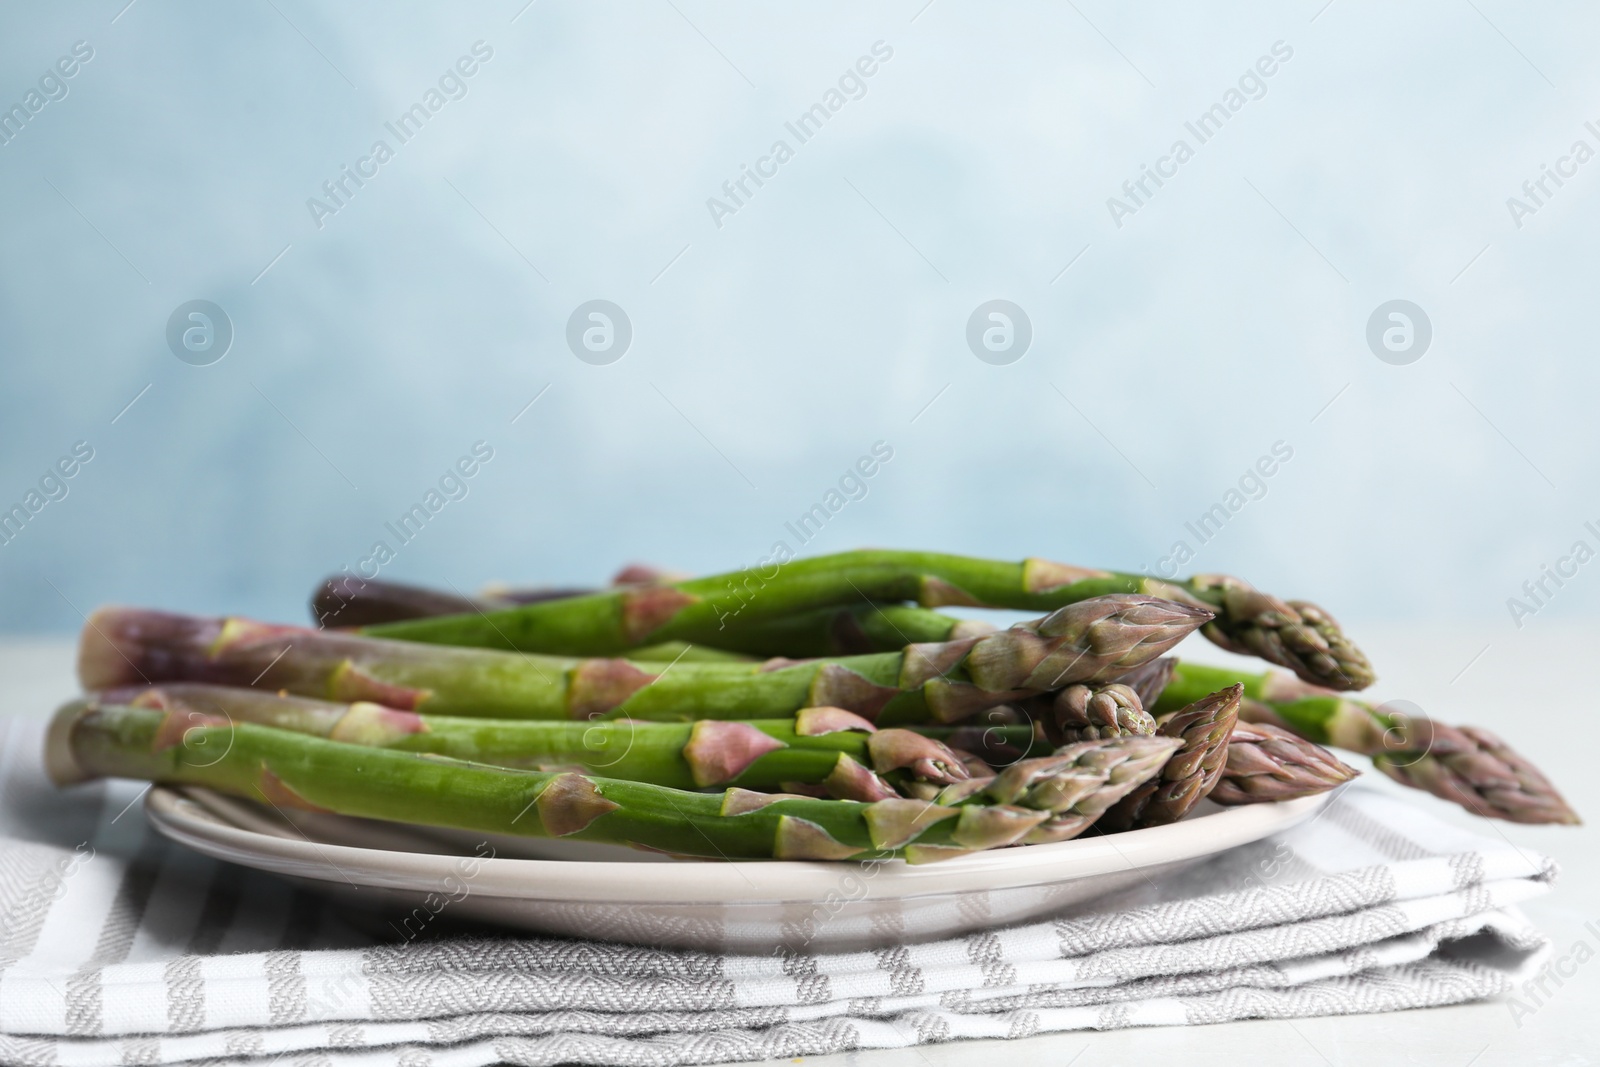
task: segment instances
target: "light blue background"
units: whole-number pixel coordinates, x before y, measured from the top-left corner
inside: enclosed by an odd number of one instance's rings
[[[0,154],[0,502],[9,507],[80,438],[96,457],[0,554],[0,626],[11,631],[70,632],[93,604],[116,601],[297,620],[318,577],[358,561],[476,440],[495,457],[381,573],[441,585],[600,581],[629,559],[706,572],[757,561],[878,439],[895,455],[804,551],[890,545],[1151,568],[1276,440],[1294,456],[1184,569],[1235,571],[1276,592],[1320,600],[1347,622],[1451,617],[1521,641],[1598,603],[1600,563],[1591,563],[1516,634],[1505,601],[1600,519],[1595,442],[1598,160],[1589,163],[1518,229],[1505,202],[1600,119],[1595,9],[1502,2],[1163,5],[934,3],[765,5],[523,2],[423,7],[112,2],[7,6],[0,14],[0,104],[9,106],[80,39],[95,56]],[[305,204],[480,39],[494,58],[320,230]],[[881,39],[894,56],[736,215],[715,226],[705,203]],[[1115,227],[1105,204],[1279,40],[1294,56],[1137,214]],[[193,297],[220,303],[237,332],[228,356],[206,368],[179,362],[163,340],[168,314]],[[963,339],[970,311],[993,297],[1016,301],[1032,318],[1033,347],[1009,367],[980,363]],[[1433,321],[1433,346],[1409,367],[1380,363],[1363,339],[1372,309],[1395,297],[1416,301]],[[566,349],[567,315],[595,297],[627,309],[635,340],[619,363],[592,367]]]

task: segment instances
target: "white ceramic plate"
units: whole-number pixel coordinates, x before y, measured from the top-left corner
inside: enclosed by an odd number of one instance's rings
[[[1320,809],[1333,794],[1282,803],[1223,808],[1207,803],[1179,824],[1050,844],[988,851],[928,865],[764,861],[708,862],[675,860],[614,846],[461,833],[325,814],[286,813],[202,789],[156,786],[147,793],[146,811],[158,831],[205,854],[289,878],[355,905],[368,914],[416,915],[415,927],[447,909],[451,915],[524,931],[715,951],[769,952],[778,945],[815,950],[844,950],[957,936],[978,929],[1059,915],[1087,901],[1292,827]]]

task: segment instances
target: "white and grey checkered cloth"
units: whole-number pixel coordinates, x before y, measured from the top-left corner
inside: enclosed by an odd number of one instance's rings
[[[265,875],[210,861],[154,834],[135,805],[138,786],[121,782],[58,793],[44,783],[38,764],[38,724],[24,719],[6,727],[0,772],[0,1063],[73,1065],[160,1064],[227,1058],[323,1065],[703,1064],[1072,1030],[1384,1011],[1461,1002],[1500,994],[1537,961],[1547,942],[1516,910],[1518,902],[1547,891],[1556,874],[1550,859],[1442,823],[1418,807],[1361,787],[1350,789],[1313,821],[1279,838],[1241,848],[1075,916],[941,942],[850,954],[727,956],[509,936],[385,944],[358,933],[318,899]]]

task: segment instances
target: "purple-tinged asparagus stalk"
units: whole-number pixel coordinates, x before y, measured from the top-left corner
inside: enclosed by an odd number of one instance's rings
[[[313,593],[311,607],[313,619],[323,627],[354,628],[426,617],[505,610],[524,604],[591,594],[596,590],[586,588],[509,590],[470,596],[383,579],[367,579],[348,574],[339,574],[326,578]]]

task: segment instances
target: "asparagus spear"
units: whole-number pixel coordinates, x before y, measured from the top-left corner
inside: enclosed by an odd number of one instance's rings
[[[1202,576],[1177,584],[1142,578],[1142,591],[1172,599],[1200,598],[1220,616],[1201,632],[1228,651],[1254,655],[1293,670],[1302,677],[1338,689],[1362,689],[1373,682],[1371,667],[1326,611],[1305,601],[1282,602],[1251,590],[1239,580],[1220,576]],[[946,640],[982,623],[964,620],[927,608],[888,604],[862,604],[850,607],[809,612],[785,619],[728,628],[714,640],[719,646],[763,655],[789,646],[793,655],[833,655],[888,650],[909,642]],[[1154,661],[1123,679],[1151,705],[1170,677],[1170,663]]]
[[[1217,617],[1204,629],[1210,639],[1231,650],[1249,652],[1294,670],[1306,679],[1341,689],[1361,689],[1372,682],[1370,665],[1327,613],[1305,602],[1283,602],[1231,577],[1205,574],[1174,583],[1146,576],[1076,567],[1040,559],[1013,563],[926,552],[865,550],[787,562],[773,567],[770,575],[754,568],[717,576],[610,591],[480,615],[465,614],[369,627],[372,634],[423,642],[574,655],[614,654],[642,644],[674,639],[717,646],[732,639],[728,633],[798,613],[870,601],[912,600],[924,607],[963,605],[1049,610],[1105,594],[1134,593],[1181,600],[1211,609]]]
[[[1183,703],[1195,694],[1227,684],[1243,684],[1245,697],[1241,717],[1278,726],[1311,741],[1371,756],[1375,767],[1401,784],[1422,789],[1483,816],[1517,822],[1578,824],[1581,820],[1537,767],[1487,731],[1471,727],[1454,727],[1436,720],[1403,714],[1306,684],[1280,672],[1255,674],[1183,662],[1157,705],[1157,710]]]
[[[841,656],[898,650],[911,643],[941,642],[991,632],[995,627],[982,621],[959,619],[930,610],[895,604],[866,603],[822,608],[722,631],[718,649],[677,641],[628,650],[628,659],[677,659],[687,649],[686,661],[733,661],[733,653],[800,658]],[[403,583],[343,574],[327,577],[312,594],[312,618],[322,627],[358,628],[408,620],[460,614],[507,611],[519,605],[594,594],[601,590],[583,588],[515,589],[487,591],[471,597]],[[619,573],[612,586],[660,584],[662,575],[647,583],[642,572],[630,567]]]
[[[960,759],[941,742],[903,729],[878,729],[861,717],[838,708],[807,708],[791,719],[681,723],[617,720],[591,723],[468,718],[414,713],[367,702],[344,704],[248,689],[186,682],[99,692],[86,702],[96,707],[130,706],[183,712],[197,722],[216,719],[275,727],[345,742],[517,768],[577,771],[683,789],[735,786],[756,791],[791,790],[791,782],[817,786],[836,799],[877,800],[899,795],[891,783],[924,782],[939,788],[970,777]]]
[[[1231,732],[1237,719],[1244,686],[1234,685],[1207,695],[1161,720],[1156,735],[1181,740],[1182,748],[1163,764],[1160,774],[1132,791],[1105,814],[1100,828],[1112,831],[1175,823],[1213,790],[1224,773]]]
[[[404,620],[456,614],[478,610],[499,610],[513,605],[505,604],[485,605],[474,599],[438,590],[396,582],[363,579],[343,574],[327,577],[314,591],[311,600],[312,617],[317,625],[327,627],[358,627]]]
[[[1410,751],[1392,751],[1373,755],[1374,766],[1394,780],[1452,801],[1477,814],[1530,824],[1557,823],[1576,825],[1582,821],[1546,778],[1533,764],[1490,731],[1473,726],[1453,727],[1435,721],[1395,716],[1398,731],[1409,738]]]
[[[484,832],[576,839],[628,845],[689,857],[824,860],[902,857],[916,864],[1015,842],[1019,822],[1031,828],[1048,813],[983,804],[954,808],[898,798],[871,803],[764,794],[733,788],[718,795],[566,772],[543,772],[491,766],[434,755],[360,746],[248,723],[196,722],[191,713],[126,707],[89,708],[77,702],[62,708],[51,725],[46,762],[57,785],[101,777],[126,777],[207,787],[273,805]]]
[[[680,664],[653,674],[643,666],[619,659],[577,660],[422,644],[233,619],[199,618],[128,608],[102,608],[87,621],[80,646],[79,676],[86,690],[162,681],[195,681],[273,689],[338,701],[366,700],[406,710],[496,718],[748,719],[787,715],[807,706],[838,706],[888,725],[920,721],[951,721],[1009,700],[1071,683],[1122,674],[1166,650],[1210,617],[1202,608],[1126,594],[1073,604],[1035,622],[960,641],[908,646],[904,652],[785,664]]]

